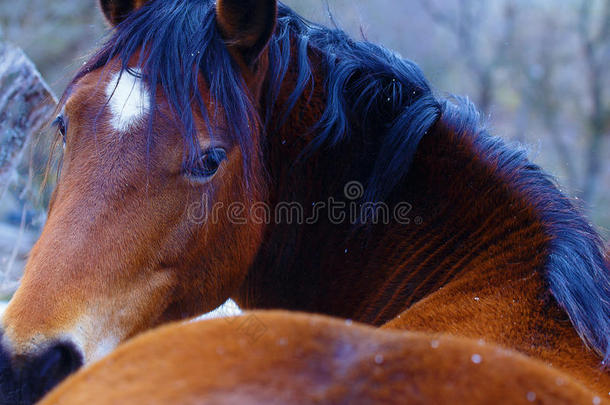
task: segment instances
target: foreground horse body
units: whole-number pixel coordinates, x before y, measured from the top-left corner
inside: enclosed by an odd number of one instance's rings
[[[41,405],[64,404],[106,405],[127,403],[132,404],[369,404],[490,404],[600,404],[602,400],[568,377],[545,365],[509,350],[471,340],[449,336],[387,331],[323,317],[281,312],[255,312],[233,319],[221,319],[164,327],[136,338],[114,352],[108,357],[70,378],[42,401]],[[519,370],[518,378],[506,378],[507,370]],[[249,322],[256,322],[263,330],[243,328]]]
[[[386,328],[450,334],[501,345],[545,362],[596,392],[608,394],[610,378],[601,363],[609,357],[610,315],[610,275],[602,254],[602,243],[594,230],[539,168],[484,130],[473,107],[458,99],[455,104],[436,98],[417,66],[379,47],[309,23],[274,1],[200,0],[101,1],[108,20],[116,26],[114,35],[77,75],[62,99],[64,110],[56,122],[65,140],[62,174],[50,206],[48,222],[32,253],[21,285],[3,317],[0,391],[6,402],[32,402],[81,365],[96,360],[135,334],[170,320],[184,319],[215,308],[231,296],[245,309],[279,308],[332,315]],[[519,371],[506,368],[507,378]]]

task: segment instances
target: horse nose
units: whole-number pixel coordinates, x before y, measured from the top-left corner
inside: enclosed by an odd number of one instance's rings
[[[72,344],[62,342],[54,345],[45,350],[42,354],[38,356],[26,366],[32,384],[37,385],[37,391],[43,394],[49,391],[53,388],[69,375],[79,369],[83,363],[82,357]]]
[[[26,356],[22,355],[11,359],[6,348],[0,346],[0,404],[34,404],[69,375],[82,366],[83,360],[80,354],[72,344],[63,342],[53,344],[38,354]]]

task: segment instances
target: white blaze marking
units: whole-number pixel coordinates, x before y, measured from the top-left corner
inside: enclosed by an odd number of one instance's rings
[[[108,104],[111,112],[111,118],[110,122],[116,131],[121,132],[126,132],[135,125],[141,122],[149,110],[150,104],[149,93],[143,81],[138,77],[142,72],[138,69],[133,69],[134,74],[127,71],[120,73],[115,73],[106,88],[106,94],[109,100]]]

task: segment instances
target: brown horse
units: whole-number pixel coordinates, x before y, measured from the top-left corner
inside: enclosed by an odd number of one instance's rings
[[[551,367],[510,350],[464,338],[408,332],[388,331],[324,317],[284,312],[254,312],[237,318],[174,325],[160,328],[131,340],[104,359],[69,378],[42,400],[41,405],[71,404],[105,405],[129,403],[135,405],[170,404],[397,404],[511,404],[588,405],[606,403],[579,384]]]
[[[610,318],[610,274],[603,258],[601,241],[590,225],[538,167],[484,130],[473,107],[463,101],[438,100],[417,66],[378,46],[349,39],[344,33],[308,23],[274,0],[102,0],[102,8],[114,29],[111,38],[78,73],[63,97],[56,125],[65,145],[61,176],[49,207],[48,221],[30,256],[22,283],[3,316],[0,358],[0,400],[9,403],[32,403],[74,370],[101,357],[132,336],[160,324],[210,311],[231,296],[245,309],[279,308],[332,315],[373,325],[473,338],[510,348],[550,365],[597,392],[608,395],[610,377],[601,365],[609,354]],[[507,378],[516,371],[506,367]]]

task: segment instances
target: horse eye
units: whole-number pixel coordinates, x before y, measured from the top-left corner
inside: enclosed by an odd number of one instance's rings
[[[197,161],[194,167],[193,167],[186,171],[188,176],[196,178],[205,179],[214,175],[218,170],[222,162],[227,159],[226,150],[219,148],[214,148],[203,153]]]

